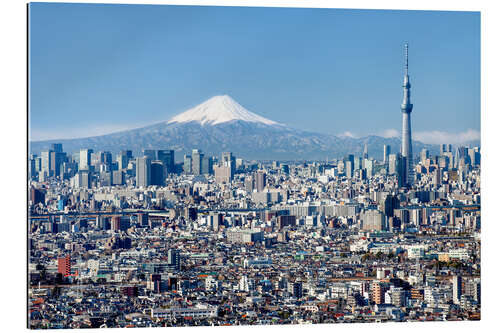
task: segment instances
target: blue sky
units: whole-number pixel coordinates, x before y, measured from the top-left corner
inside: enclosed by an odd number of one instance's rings
[[[293,127],[324,133],[363,136],[370,134],[389,136],[398,134],[401,128],[402,72],[402,46],[405,40],[410,43],[410,75],[413,103],[412,125],[415,139],[434,143],[440,141],[453,143],[479,138],[480,122],[480,14],[475,12],[401,11],[177,6],[69,4],[32,3],[30,7],[30,129],[33,140],[78,137],[108,133],[118,130],[138,127],[165,120],[216,95],[228,94],[250,111]]]

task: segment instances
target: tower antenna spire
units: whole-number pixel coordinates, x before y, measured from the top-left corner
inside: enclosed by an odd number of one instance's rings
[[[404,54],[405,62],[404,60],[405,66],[405,75],[408,75],[408,42],[405,42],[404,47]]]

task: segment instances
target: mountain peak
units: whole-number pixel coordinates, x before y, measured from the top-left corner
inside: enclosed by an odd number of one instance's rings
[[[197,122],[203,125],[214,125],[236,120],[257,123],[262,123],[268,125],[279,125],[279,123],[273,121],[258,115],[247,110],[228,95],[219,95],[211,98],[201,104],[178,115],[170,119],[167,123],[178,123]]]

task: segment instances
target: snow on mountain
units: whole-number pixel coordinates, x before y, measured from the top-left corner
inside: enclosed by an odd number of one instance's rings
[[[255,123],[260,123],[268,125],[280,125],[280,124],[251,112],[247,110],[228,95],[222,95],[220,96],[215,96],[201,104],[178,115],[170,119],[167,123],[180,123],[197,122],[203,125],[214,125],[237,120]]]

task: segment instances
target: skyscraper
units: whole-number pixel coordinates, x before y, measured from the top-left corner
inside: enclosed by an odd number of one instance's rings
[[[213,172],[213,161],[211,156],[203,156],[201,164],[201,173],[204,174],[212,174]]]
[[[425,162],[429,157],[429,151],[426,149],[422,149],[420,156],[420,159],[422,163],[423,165]]]
[[[157,153],[158,157],[157,155],[158,160],[162,161],[164,165],[165,171],[167,173],[173,173],[175,172],[174,167],[175,162],[174,155],[174,150],[158,150]]]
[[[391,153],[391,146],[389,145],[384,145],[383,148],[383,163],[386,164],[388,163],[388,157]]]
[[[63,151],[62,147],[62,143],[55,143],[51,144],[51,150],[58,153],[62,153]]]
[[[50,168],[52,163],[51,158],[54,156],[50,153],[54,152],[50,150],[48,151],[42,151],[41,154],[41,171],[42,173],[46,173],[46,176],[50,176]]]
[[[263,191],[266,185],[266,173],[262,171],[260,171],[256,173],[256,187],[258,192],[259,192]]]
[[[116,159],[117,161],[119,171],[127,167],[128,163],[128,161],[126,155],[119,153],[121,154],[118,154]]]
[[[235,158],[232,154],[231,152],[223,152],[222,154],[222,158],[221,165],[228,166],[230,167],[231,171],[231,180],[233,179],[236,167],[235,162]]]
[[[405,61],[404,68],[403,101],[401,105],[402,117],[402,141],[401,154],[405,161],[404,169],[405,168],[403,183],[405,186],[411,184],[413,180],[413,161],[412,150],[411,127],[411,114],[413,107],[410,100],[410,88],[411,88],[408,71],[408,43],[405,43],[404,48],[404,57]]]
[[[202,161],[204,155],[201,151],[197,149],[193,149],[192,152],[192,161],[191,170],[194,175],[201,175]]]
[[[149,157],[150,160],[156,160],[156,151],[151,149],[143,149],[142,151],[143,157]]]
[[[462,278],[460,275],[456,275],[454,276],[453,277],[452,283],[453,287],[453,303],[456,304],[460,304],[460,300],[462,293]]]
[[[192,173],[192,160],[191,155],[184,154],[184,160],[183,169],[184,173],[188,174]]]
[[[151,164],[151,185],[164,186],[165,184],[165,175],[166,177],[164,166],[162,161],[152,161]]]
[[[345,157],[344,156],[344,161],[345,171],[346,177],[350,178],[353,177],[354,171],[354,155],[350,154]]]
[[[80,151],[79,170],[88,170],[90,169],[91,161],[91,155],[93,152],[93,150],[91,149],[81,149]]]
[[[180,254],[178,250],[176,249],[169,249],[168,252],[168,259],[167,263],[168,267],[173,269],[176,270],[180,270]]]
[[[136,161],[136,186],[139,187],[143,186],[144,187],[151,185],[151,160],[146,156],[144,157],[138,157]]]

